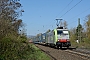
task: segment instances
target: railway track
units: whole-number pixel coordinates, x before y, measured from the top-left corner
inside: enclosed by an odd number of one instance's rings
[[[74,50],[64,50],[70,54],[75,55],[76,55],[86,60],[90,60],[90,54],[86,54],[85,52],[82,52]]]
[[[40,49],[51,57],[51,60],[90,60],[90,54],[89,53],[87,54],[88,53],[78,51],[74,48],[67,49],[65,48],[61,49],[57,50],[59,49],[53,49],[55,48],[48,47],[41,45],[36,44],[37,47],[40,48]]]

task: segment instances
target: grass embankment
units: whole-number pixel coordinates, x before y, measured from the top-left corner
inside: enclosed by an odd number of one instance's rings
[[[74,47],[78,48],[82,48],[90,50],[90,42],[88,40],[88,43],[86,39],[85,41],[78,43],[74,41],[71,41],[71,45]]]
[[[49,56],[48,56],[42,51],[33,44],[29,44],[34,51],[32,51],[32,53],[28,56],[30,59],[31,60],[51,60]]]

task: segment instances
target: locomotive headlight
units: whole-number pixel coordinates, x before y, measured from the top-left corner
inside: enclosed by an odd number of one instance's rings
[[[58,41],[59,41],[59,40],[58,39]]]
[[[66,40],[69,41],[69,39]]]

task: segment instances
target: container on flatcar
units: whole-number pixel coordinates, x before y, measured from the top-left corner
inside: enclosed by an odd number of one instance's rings
[[[37,36],[37,38],[40,44],[41,42],[42,44],[42,33],[39,33]]]
[[[52,46],[50,45],[54,45],[54,40],[55,42],[54,38],[54,34],[53,31],[51,31],[47,33],[46,38],[46,44]]]
[[[46,33],[43,33],[42,36],[42,43],[44,43],[45,45],[46,39]]]

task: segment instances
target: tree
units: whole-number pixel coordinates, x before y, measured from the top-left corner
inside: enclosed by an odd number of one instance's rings
[[[76,28],[72,28],[71,30],[70,28],[70,40],[75,42],[76,38],[77,40],[76,35]]]
[[[48,33],[52,30],[49,29],[45,32]]]
[[[66,21],[64,19],[63,25],[65,29],[67,29],[67,25],[68,25]]]
[[[90,15],[87,16],[86,28],[87,31],[86,32],[88,39],[90,39]]]
[[[23,14],[21,13],[25,11],[21,10],[19,12],[19,8],[22,7],[18,0],[0,0],[0,30],[1,38],[2,38],[6,36],[10,33],[15,32],[17,32],[18,35],[18,32],[19,28],[22,24],[22,20],[17,18],[19,17]]]
[[[26,57],[28,53],[26,52],[29,52],[30,47],[29,46],[26,42],[26,36],[20,36],[19,31],[20,27],[22,27],[23,26],[21,18],[20,20],[19,17],[23,14],[21,13],[25,11],[21,10],[19,12],[19,8],[21,8],[22,7],[18,0],[0,0],[0,60],[26,60],[27,58]]]

